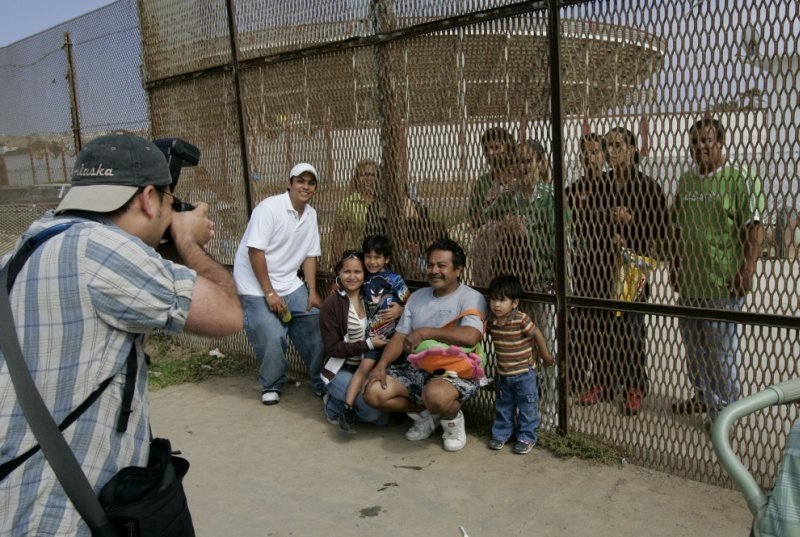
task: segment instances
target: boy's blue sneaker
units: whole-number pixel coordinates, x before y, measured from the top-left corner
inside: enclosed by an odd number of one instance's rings
[[[530,443],[523,441],[517,441],[513,448],[513,453],[518,454],[527,454],[532,450],[535,445],[535,441]]]
[[[489,448],[495,450],[501,450],[504,446],[506,441],[502,441],[497,439],[491,439],[489,444]]]

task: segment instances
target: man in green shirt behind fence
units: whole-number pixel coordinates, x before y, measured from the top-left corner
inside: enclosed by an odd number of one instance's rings
[[[674,290],[680,294],[680,303],[686,306],[737,311],[742,309],[746,296],[752,289],[753,276],[764,236],[761,218],[765,203],[760,179],[744,166],[730,162],[723,153],[726,131],[718,120],[707,118],[696,122],[689,131],[692,157],[697,166],[684,173],[679,182],[673,209],[675,236],[670,282]],[[673,403],[672,409],[676,414],[707,413],[713,418],[720,409],[737,399],[741,392],[738,373],[741,362],[739,347],[739,326],[733,322],[712,321],[699,318],[680,318],[679,323],[686,351],[689,374],[695,393],[689,400]]]

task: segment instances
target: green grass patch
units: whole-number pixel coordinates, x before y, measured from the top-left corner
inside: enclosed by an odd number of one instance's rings
[[[578,458],[586,460],[590,460],[609,465],[619,464],[624,456],[614,448],[587,437],[571,433],[564,436],[554,432],[539,433],[537,444],[560,458]]]
[[[155,331],[148,339],[145,349],[151,358],[151,364],[149,368],[149,381],[150,389],[157,390],[168,386],[201,381],[207,378],[231,376],[253,373],[256,367],[250,357],[232,354],[227,354],[221,357],[210,355],[207,349],[195,348],[183,342],[178,343],[175,339]]]

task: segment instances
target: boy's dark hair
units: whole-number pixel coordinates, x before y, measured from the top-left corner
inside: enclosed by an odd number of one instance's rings
[[[454,241],[448,238],[443,237],[435,240],[426,250],[426,260],[430,258],[431,253],[436,250],[450,251],[452,254],[452,260],[454,268],[464,267],[466,263],[466,255],[462,247]]]
[[[362,252],[365,254],[373,251],[377,254],[384,256],[391,259],[393,256],[393,244],[391,238],[386,235],[380,234],[373,234],[365,237],[362,243]]]
[[[523,289],[518,277],[510,274],[502,274],[490,280],[489,289],[489,297],[495,299],[505,299],[518,300],[522,298]]]

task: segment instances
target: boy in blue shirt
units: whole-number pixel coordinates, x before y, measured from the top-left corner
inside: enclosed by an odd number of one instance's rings
[[[362,244],[362,248],[367,274],[362,287],[362,291],[367,308],[368,328],[369,336],[382,335],[388,340],[393,335],[397,322],[402,315],[405,303],[410,293],[402,277],[389,268],[392,255],[392,241],[387,235],[370,235],[365,238]]]

